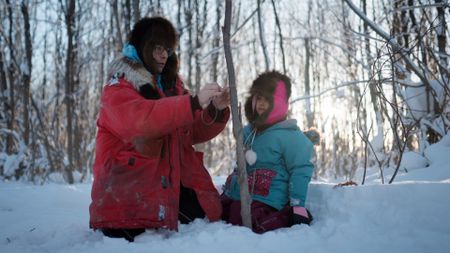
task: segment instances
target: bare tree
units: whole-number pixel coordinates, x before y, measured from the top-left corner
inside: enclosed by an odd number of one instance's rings
[[[305,56],[304,73],[304,77],[305,95],[309,97],[312,92],[311,91],[310,72],[311,73],[310,67],[311,65],[311,48],[310,37],[308,36],[304,39],[305,49]],[[306,99],[305,100],[305,104],[307,124],[307,128],[310,128],[314,126],[314,115],[312,111],[312,105],[311,100],[313,99],[308,98]],[[307,20],[309,28],[311,24],[312,0],[308,1],[308,16]]]
[[[397,40],[392,38],[389,34],[384,31],[378,26],[366,17],[350,0],[344,0],[355,13],[365,22],[378,34],[387,41],[390,46],[392,46],[394,51],[400,54],[401,58],[405,60],[405,64],[417,75],[424,84],[429,85],[429,81],[427,77],[426,77],[429,71],[422,69],[415,64],[412,59],[408,56],[407,51],[399,44]]]
[[[177,0],[177,7],[178,5],[177,12],[177,19],[176,17],[177,23],[178,34],[178,38],[179,40],[183,32],[182,25],[182,18],[181,20],[183,6],[182,4],[182,0]],[[181,56],[181,44],[180,42],[177,48],[177,52],[178,56]]]
[[[282,56],[283,73],[285,74],[287,73],[286,64],[285,54],[283,40],[281,25],[276,7],[275,2],[274,0],[271,0],[275,17],[276,25],[278,30],[280,50],[281,50]]]
[[[435,0],[435,3],[438,4],[437,11],[439,24],[436,27],[436,31],[439,53],[439,59],[441,64],[439,65],[441,74],[449,73],[448,72],[447,68],[448,66],[448,62],[446,49],[447,45],[447,38],[446,34],[447,30],[447,26],[446,21],[444,7],[444,1],[442,0]]]
[[[309,38],[305,38],[304,42],[305,44],[305,55],[304,76],[305,95],[309,97],[311,93],[310,70],[310,65],[311,67],[310,61],[311,57],[310,40]],[[314,126],[314,115],[312,111],[311,100],[312,99],[308,98],[306,99],[305,100],[306,114],[307,124],[307,128],[310,128]]]
[[[7,89],[8,91],[7,81],[6,76],[7,78],[7,74],[5,70],[6,66],[4,62],[4,58],[3,53],[4,52],[0,51],[0,122],[3,122],[8,120],[8,116],[7,115],[9,105],[8,104]],[[0,36],[0,47],[6,47],[3,43],[2,36]],[[2,175],[3,174],[0,167],[0,175]]]
[[[187,48],[187,69],[188,67],[187,86],[191,89],[193,89],[192,76],[192,59],[194,58],[193,37],[193,21],[192,0],[187,0],[187,4],[185,0],[184,5],[184,9],[185,19],[187,30],[188,35]]]
[[[124,27],[124,34],[126,35],[131,31],[133,23],[132,22],[132,9],[131,5],[130,0],[124,0],[126,1],[122,2],[122,8],[124,9],[123,13]]]
[[[30,130],[29,115],[30,108],[29,104],[30,86],[32,67],[32,51],[33,51],[31,39],[30,26],[30,20],[28,12],[28,7],[26,3],[22,0],[21,6],[21,10],[24,20],[24,35],[25,41],[26,59],[25,63],[22,68],[22,73],[23,85],[22,89],[23,95],[22,93],[23,105],[23,118],[24,130],[23,137],[26,145],[30,144],[29,143]]]
[[[341,175],[352,178],[351,164],[358,164],[364,159],[366,167],[395,168],[394,164],[400,160],[405,138],[414,135],[405,148],[411,150],[415,148],[422,153],[428,144],[437,141],[450,130],[446,106],[450,100],[448,60],[448,1],[439,0],[353,1],[358,6],[357,13],[364,17],[350,16],[348,0],[308,1],[234,1],[230,26],[233,55],[239,63],[235,71],[239,99],[247,95],[244,90],[252,81],[251,77],[266,69],[273,68],[272,63],[277,62],[284,72],[291,72],[295,86],[292,93],[301,96],[290,101],[306,100],[291,112],[306,112],[304,128],[314,126],[321,130],[324,137],[318,150],[318,168],[329,168],[336,165],[336,170],[322,169],[316,175]],[[209,1],[187,0],[150,1],[128,0],[89,1],[81,0],[58,0],[56,9],[49,1],[5,0],[0,8],[0,88],[0,151],[5,155],[21,155],[20,167],[14,176],[48,180],[50,173],[62,173],[68,182],[70,178],[65,170],[82,173],[82,177],[89,176],[95,145],[95,121],[99,98],[105,78],[108,63],[116,56],[133,24],[143,15],[161,14],[176,20],[180,42],[177,53],[180,57],[180,72],[184,77],[187,87],[194,90],[206,77],[226,84],[225,70],[221,68],[221,36],[220,29],[224,4],[223,0]],[[205,163],[210,171],[220,174],[230,170],[231,160],[235,159],[234,153],[222,148],[235,150],[231,127],[205,146]],[[418,110],[408,103],[408,92],[412,89],[419,90],[428,104]],[[340,107],[338,116],[318,109],[329,105]],[[383,148],[376,154],[373,142],[379,136],[383,137]],[[347,4],[345,14],[333,7]],[[420,81],[413,83],[408,74],[419,76]],[[270,36],[264,33],[269,23],[273,25]],[[356,139],[355,130],[361,135],[362,144]],[[368,150],[364,158],[359,152],[364,148]],[[273,16],[273,22],[264,18]],[[28,138],[28,147],[23,145]]]
[[[109,3],[111,4],[111,8],[113,12],[112,15],[113,13],[114,20],[116,24],[115,28],[117,33],[115,37],[118,43],[118,48],[123,48],[123,38],[121,30],[121,23],[119,19],[118,2],[117,0],[113,0]]]
[[[198,0],[195,0],[194,5],[195,5],[196,25],[195,51],[194,55],[195,61],[195,81],[194,85],[196,94],[200,89],[202,72],[200,59],[201,49],[203,45],[203,35],[206,27],[207,19],[207,11],[208,1],[203,1],[203,8],[200,12],[200,4]]]
[[[10,63],[8,67],[9,96],[10,117],[7,128],[11,131],[14,131],[15,127],[16,115],[16,102],[15,91],[16,85],[15,81],[17,76],[17,63],[15,58],[13,42],[13,13],[10,1],[6,0],[8,12],[9,27],[8,32],[8,42],[10,57]],[[8,153],[12,153],[14,150],[14,140],[12,135],[8,133],[7,138],[7,142],[6,144]]]
[[[211,75],[213,81],[218,79],[218,69],[219,57],[219,53],[218,49],[220,44],[220,24],[222,9],[222,0],[216,0],[216,21],[214,29],[215,28],[214,33],[213,31],[214,37],[212,47],[215,51],[212,55],[212,71]]]
[[[266,71],[270,69],[270,61],[269,54],[267,50],[267,48],[265,36],[264,25],[262,21],[262,15],[261,4],[261,0],[257,0],[257,15],[258,19],[259,35],[260,39],[261,47],[263,51],[265,65],[265,69]]]
[[[238,180],[240,188],[241,208],[241,214],[243,225],[251,229],[252,228],[251,215],[251,198],[248,189],[248,182],[247,177],[246,164],[244,155],[242,125],[238,108],[238,101],[233,60],[231,51],[230,38],[231,15],[232,11],[232,0],[226,0],[224,27],[222,28],[224,48],[229,80],[229,84],[231,100],[232,117],[233,125],[233,133],[236,139],[236,153],[238,169]]]
[[[67,35],[67,47],[65,79],[65,102],[66,106],[67,128],[67,152],[69,163],[65,171],[66,180],[69,184],[73,184],[74,182],[73,174],[72,174],[74,167],[74,160],[73,158],[75,150],[74,147],[74,130],[76,126],[73,124],[75,123],[74,116],[74,94],[75,96],[74,83],[75,64],[76,54],[76,43],[74,43],[75,37],[75,9],[76,7],[75,0],[67,0],[64,6],[62,2],[61,3],[62,9],[65,16],[65,20]]]
[[[133,18],[133,24],[137,23],[139,21],[140,17],[140,9],[139,4],[140,6],[140,0],[132,0]]]

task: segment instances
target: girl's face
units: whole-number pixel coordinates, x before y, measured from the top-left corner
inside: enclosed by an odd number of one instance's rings
[[[259,95],[255,95],[256,97],[256,103],[255,108],[258,115],[260,116],[268,110],[270,106],[270,103],[268,99],[263,96]]]

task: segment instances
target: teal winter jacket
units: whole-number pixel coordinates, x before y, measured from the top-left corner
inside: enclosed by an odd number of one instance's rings
[[[246,166],[248,178],[249,190],[252,199],[262,202],[279,210],[287,205],[304,207],[307,196],[308,187],[313,171],[314,167],[310,160],[313,150],[313,145],[307,137],[298,128],[296,120],[290,119],[275,124],[261,132],[255,132],[249,124],[244,129],[244,142],[246,149],[252,149],[256,154],[256,162],[251,165],[247,162]],[[224,188],[224,193],[229,197],[235,200],[240,200],[240,191],[237,179],[237,173],[233,173],[228,179]]]

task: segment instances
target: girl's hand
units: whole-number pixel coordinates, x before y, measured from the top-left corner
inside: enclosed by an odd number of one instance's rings
[[[292,223],[293,225],[298,224],[305,224],[310,225],[313,219],[312,215],[311,214],[306,208],[298,206],[294,206],[296,207],[292,207]]]

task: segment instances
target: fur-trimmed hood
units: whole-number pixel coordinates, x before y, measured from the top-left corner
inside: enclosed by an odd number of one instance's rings
[[[141,64],[126,57],[123,56],[114,60],[109,64],[108,69],[108,74],[107,79],[110,79],[113,75],[123,76],[125,80],[129,82],[134,86],[137,91],[140,91],[141,87],[148,84],[155,89],[156,85],[153,77],[151,73]]]
[[[288,77],[276,71],[269,71],[271,72],[266,72],[258,76],[253,82],[249,92],[250,93],[245,103],[245,114],[248,122],[257,128],[263,127],[265,125],[270,125],[285,119],[287,115],[287,110],[289,106],[288,101],[291,94],[291,82]],[[262,96],[269,100],[270,105],[267,112],[260,116],[256,113],[255,106],[255,98],[256,94]]]

